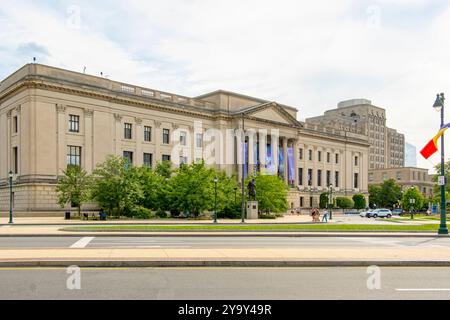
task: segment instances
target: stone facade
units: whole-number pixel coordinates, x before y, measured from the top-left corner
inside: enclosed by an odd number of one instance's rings
[[[367,194],[368,182],[369,144],[365,135],[320,125],[311,125],[297,121],[297,108],[222,90],[191,98],[117,82],[102,78],[37,64],[28,64],[0,83],[0,209],[4,214],[9,205],[8,172],[14,171],[14,206],[16,212],[55,212],[67,209],[59,207],[56,201],[55,185],[68,163],[80,164],[89,173],[110,154],[129,157],[134,165],[154,165],[164,159],[171,159],[175,165],[182,162],[204,161],[238,177],[256,171],[265,171],[269,174],[278,174],[290,186],[289,199],[291,207],[307,207],[317,203],[320,193],[325,192],[329,182],[337,183],[335,191],[338,195]],[[245,132],[246,152],[240,152],[239,143],[242,139],[239,132]],[[246,155],[245,168],[242,172],[242,154]]]
[[[414,167],[406,167],[402,168],[395,168],[374,170],[370,171],[369,176],[369,185],[378,185],[382,184],[386,180],[393,179],[402,186],[402,190],[405,191],[405,189],[409,187],[414,186],[418,187],[425,197],[429,198],[433,196],[434,188],[434,184],[431,177],[428,173],[427,169],[418,168]]]
[[[324,115],[307,119],[306,123],[327,125],[335,127],[339,129],[366,135],[368,137],[370,145],[369,154],[369,170],[387,168],[404,167],[405,163],[405,142],[404,135],[397,132],[397,131],[386,126],[386,110],[380,107],[374,106],[370,100],[362,99],[355,99],[338,103],[338,108],[326,111]]]

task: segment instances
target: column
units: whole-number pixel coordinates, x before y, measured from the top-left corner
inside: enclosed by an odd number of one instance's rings
[[[13,169],[12,166],[12,134],[11,136],[12,128],[12,112],[10,109],[7,114],[7,156],[7,170],[8,172]]]
[[[299,184],[299,178],[298,174],[299,164],[299,148],[298,139],[294,139],[293,141],[294,157],[294,185],[296,189]]]
[[[255,141],[254,136],[255,138],[255,131],[251,129],[249,130],[248,131],[248,143],[247,147],[248,151],[248,176],[252,176],[254,174],[255,164],[254,158],[255,156],[254,151]]]
[[[144,133],[142,123],[142,119],[136,117],[135,120],[136,128],[134,136],[136,145],[136,153],[134,157],[134,159],[135,165],[139,167],[143,165],[143,154],[142,143],[144,139],[144,136],[143,138]]]
[[[260,129],[259,132],[258,136],[259,148],[259,156],[260,168],[260,172],[264,172],[264,170],[266,166],[267,143],[267,131],[265,128],[264,130]]]
[[[84,110],[84,118],[85,122],[84,129],[85,144],[84,157],[84,168],[88,173],[92,172],[94,164],[93,161],[93,110]]]
[[[115,154],[118,156],[123,156],[121,148],[121,142],[123,134],[122,122],[122,116],[118,114],[114,114],[115,122]]]
[[[66,110],[65,106],[59,104],[56,105],[57,113],[57,169],[56,176],[62,175],[62,171],[66,169],[67,165],[67,148],[65,140],[66,132],[66,113],[65,115]]]
[[[162,135],[161,124],[163,124],[159,121],[155,121],[155,133],[154,137],[155,143],[155,151],[154,160],[155,165],[158,163],[162,162],[161,146],[162,142]]]
[[[286,137],[282,137],[283,156],[284,166],[284,180],[286,185],[288,185],[289,181],[288,180],[288,144],[288,140]]]
[[[278,157],[279,150],[279,136],[277,135],[271,135],[271,147],[273,160],[274,168],[275,175],[279,175],[278,174],[279,155]]]

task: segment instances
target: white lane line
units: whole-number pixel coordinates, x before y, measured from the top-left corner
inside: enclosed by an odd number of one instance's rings
[[[446,291],[450,292],[450,288],[411,288],[407,289],[396,289],[396,291],[405,292],[433,292]]]
[[[70,246],[72,248],[84,248],[96,237],[84,237],[82,238]]]

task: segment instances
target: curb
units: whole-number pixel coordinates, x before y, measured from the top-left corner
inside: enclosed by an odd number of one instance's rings
[[[159,233],[149,232],[145,234],[139,233],[133,233],[109,234],[106,232],[90,233],[86,232],[82,232],[71,234],[0,234],[0,238],[8,238],[15,237],[30,238],[34,237],[39,238],[48,237],[55,238],[94,237],[128,237],[132,238],[137,237],[197,237],[201,238],[214,237],[278,237],[309,238],[335,238],[339,237],[350,238],[369,238],[373,237],[384,238],[445,238],[450,237],[450,235],[437,235],[436,233],[424,234],[405,233],[403,234],[389,234],[369,233],[361,234],[351,233],[347,234],[328,232],[330,233],[281,233],[277,234],[271,233],[265,233],[255,232],[254,234],[235,232],[237,233],[227,233],[221,234],[213,231],[209,233],[181,233],[182,231],[177,232],[157,234]]]
[[[81,268],[138,268],[191,267],[257,267],[261,268],[304,267],[366,267],[370,266],[389,267],[450,267],[450,261],[281,261],[265,260],[257,261],[221,260],[198,261],[194,260],[150,260],[146,261],[138,260],[121,261],[117,260],[90,260],[92,261],[80,260],[27,260],[23,261],[0,261],[0,268],[8,268],[53,267],[61,267],[77,266]]]

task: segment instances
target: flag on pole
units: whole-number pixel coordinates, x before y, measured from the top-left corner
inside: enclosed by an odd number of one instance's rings
[[[450,126],[450,122],[449,124],[444,125],[438,133],[420,152],[421,155],[426,159],[427,159],[432,156],[432,155],[438,151],[438,147],[437,143],[439,139]]]

